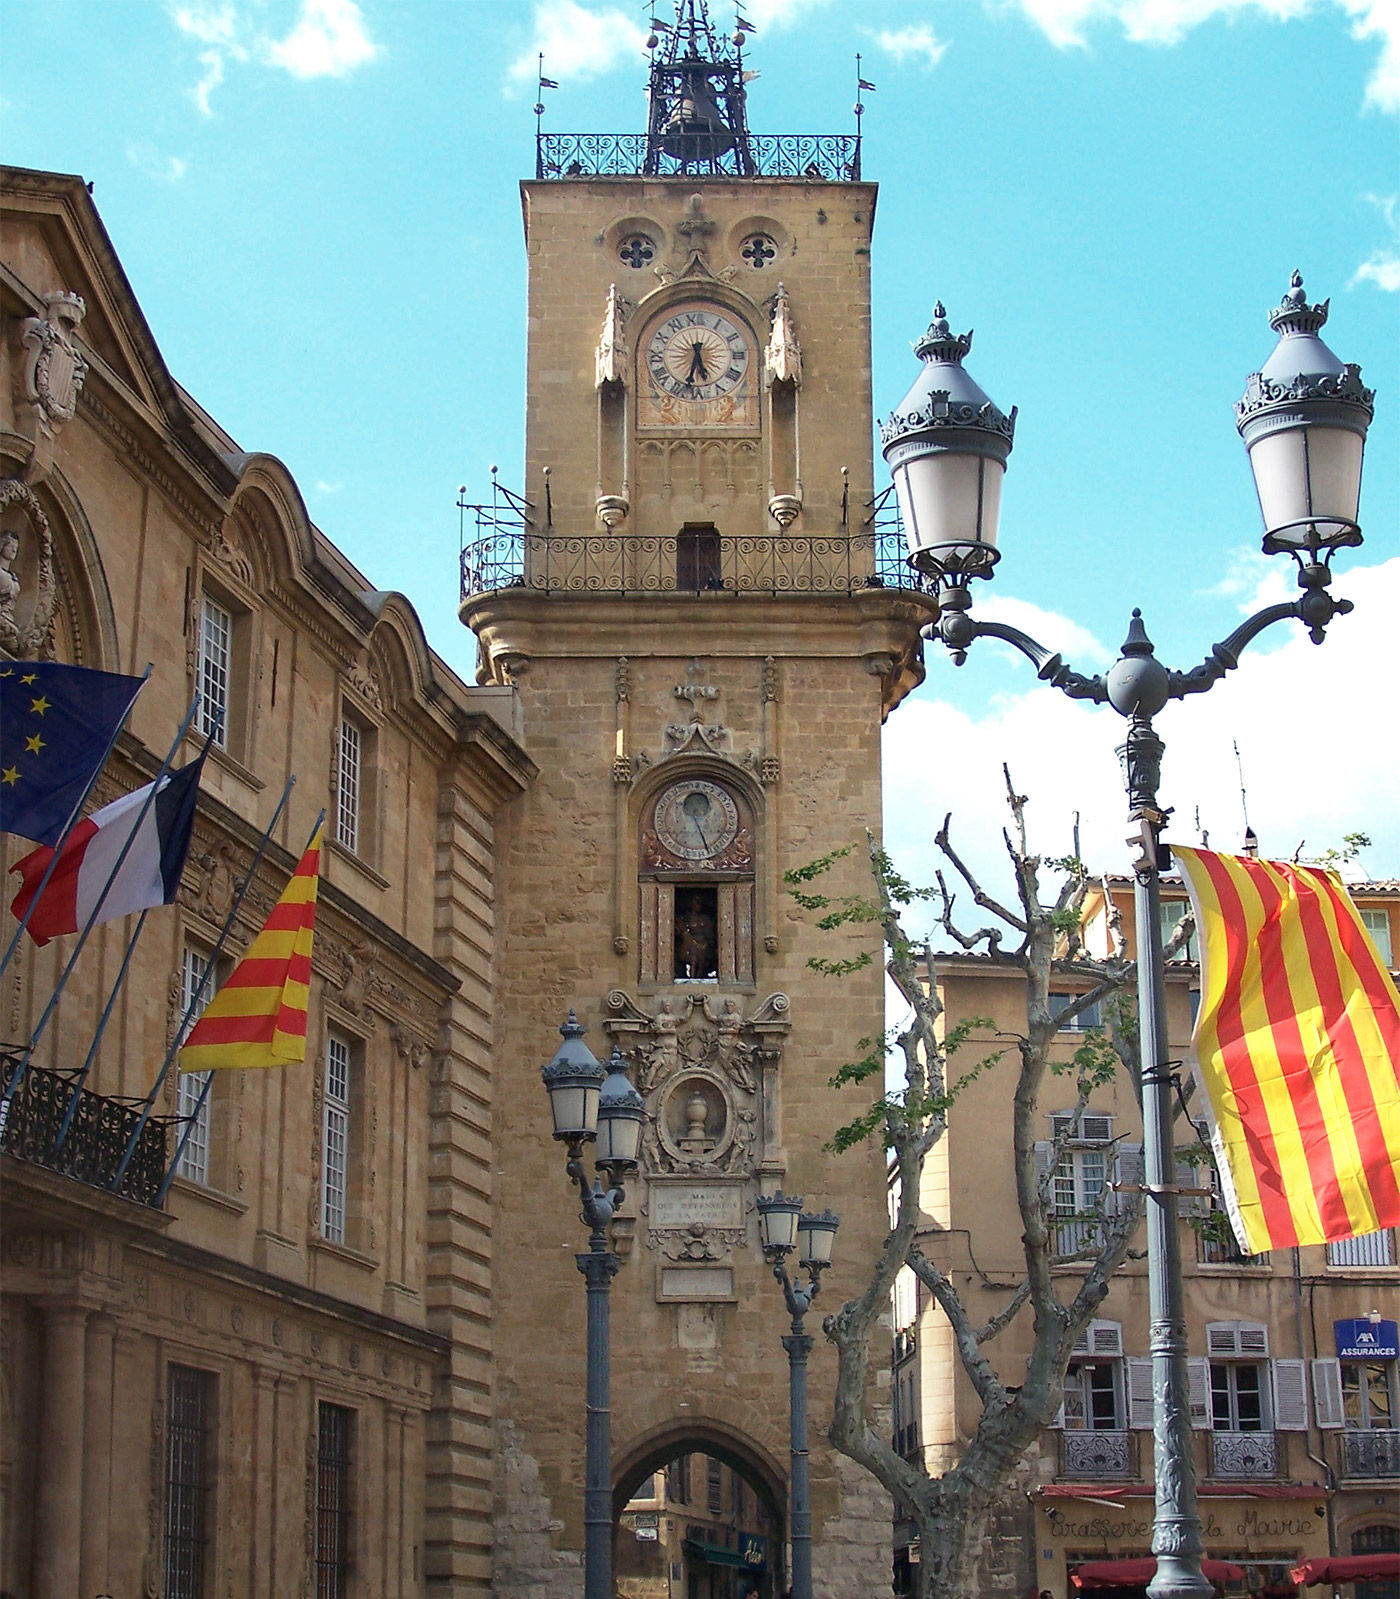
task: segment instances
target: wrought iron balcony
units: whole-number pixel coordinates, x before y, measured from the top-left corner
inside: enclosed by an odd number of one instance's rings
[[[926,592],[930,584],[908,565],[902,531],[875,526],[852,534],[744,536],[713,534],[702,549],[683,534],[659,536],[618,533],[564,535],[498,526],[464,545],[461,554],[461,598],[515,588],[550,594],[644,594],[714,592],[741,594],[846,594],[881,588]]]
[[[1373,1430],[1347,1430],[1342,1435],[1343,1475],[1348,1478],[1395,1481],[1400,1478],[1400,1430],[1377,1429]]]
[[[1099,1480],[1131,1481],[1137,1479],[1137,1436],[1130,1431],[1102,1431],[1066,1429],[1060,1432],[1060,1450],[1059,1473],[1062,1478],[1076,1481]]]
[[[840,182],[861,180],[861,152],[859,135],[746,135],[720,144],[713,133],[669,134],[663,142],[644,133],[602,134],[540,132],[537,138],[537,180],[605,176],[685,176],[698,174],[797,179]]]
[[[1278,1475],[1278,1455],[1276,1435],[1272,1432],[1243,1432],[1213,1431],[1211,1435],[1211,1475],[1218,1479],[1272,1479]]]
[[[139,1105],[79,1089],[74,1105],[74,1074],[29,1066],[25,1069],[13,1098],[7,1104],[0,1132],[0,1150],[11,1157],[44,1168],[94,1188],[111,1191],[113,1178],[139,1117]],[[117,1194],[140,1204],[155,1207],[167,1164],[167,1122],[152,1116],[143,1129]],[[7,1089],[14,1075],[17,1058],[13,1053],[0,1057],[0,1085]],[[65,1133],[63,1129],[71,1106],[73,1112]]]

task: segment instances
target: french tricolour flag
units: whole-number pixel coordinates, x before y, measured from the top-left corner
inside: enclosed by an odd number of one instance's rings
[[[64,845],[57,864],[29,918],[27,932],[40,947],[54,937],[175,900],[190,841],[203,757],[186,767],[122,797],[78,823]],[[55,852],[45,845],[19,860],[10,870],[20,873],[23,885],[10,908],[22,920]],[[155,787],[154,803],[145,804]],[[120,860],[128,839],[132,845]]]

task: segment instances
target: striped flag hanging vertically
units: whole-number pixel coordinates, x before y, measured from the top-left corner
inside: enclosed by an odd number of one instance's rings
[[[1174,847],[1190,892],[1202,945],[1202,992],[1195,1033],[1199,1078],[1205,1094],[1227,1208],[1242,1250],[1258,1254],[1274,1248],[1346,1239],[1400,1224],[1400,997],[1338,875],[1325,869]]]
[[[178,1053],[180,1072],[280,1066],[305,1060],[312,947],[323,827],[318,825],[305,853],[258,936],[202,1014]]]

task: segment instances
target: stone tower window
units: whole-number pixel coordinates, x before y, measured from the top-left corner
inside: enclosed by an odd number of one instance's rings
[[[752,814],[746,802],[725,783],[705,774],[673,780],[643,807],[640,844],[640,981],[659,985],[708,983],[750,985],[754,980],[754,886]]]
[[[687,524],[678,532],[676,549],[677,569],[676,587],[678,591],[710,591],[723,589],[723,583],[720,536],[713,524]]]
[[[777,249],[773,240],[768,234],[756,233],[745,240],[742,246],[741,253],[744,259],[755,269],[762,269],[777,256]]]
[[[622,243],[619,249],[619,259],[633,269],[640,269],[653,259],[655,252],[652,241],[643,234],[635,234],[627,237]]]

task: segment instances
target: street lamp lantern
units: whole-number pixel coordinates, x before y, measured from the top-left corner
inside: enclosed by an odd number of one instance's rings
[[[1300,273],[1295,271],[1282,303],[1269,314],[1270,325],[1279,335],[1278,344],[1261,370],[1249,376],[1244,397],[1235,407],[1237,426],[1248,451],[1265,526],[1263,549],[1267,554],[1309,552],[1315,561],[1319,552],[1363,542],[1357,521],[1364,442],[1373,413],[1374,393],[1362,384],[1359,366],[1340,361],[1318,334],[1328,317],[1330,301],[1308,304]]]
[[[841,1218],[828,1209],[818,1214],[804,1213],[798,1224],[799,1263],[804,1268],[815,1273],[831,1265],[835,1237]]]
[[[804,1201],[802,1197],[785,1195],[780,1190],[772,1196],[759,1195],[757,1202],[759,1213],[760,1242],[765,1255],[772,1259],[779,1260],[796,1246],[800,1218]]]
[[[550,1061],[542,1067],[541,1075],[548,1093],[554,1127],[553,1138],[571,1144],[580,1144],[597,1136],[600,1089],[608,1072],[583,1042],[584,1030],[571,1007],[566,1021],[559,1029],[564,1041]]]
[[[1002,480],[1013,441],[1016,409],[1005,415],[966,371],[962,364],[972,345],[972,333],[952,335],[943,305],[935,305],[932,324],[913,348],[925,366],[900,405],[881,426],[882,449],[896,488],[912,563],[930,576],[965,581],[972,576],[989,577],[998,556],[996,545]]]
[[[597,1102],[597,1141],[595,1149],[595,1163],[616,1173],[636,1168],[645,1109],[643,1098],[632,1084],[627,1074],[627,1061],[615,1043]]]

